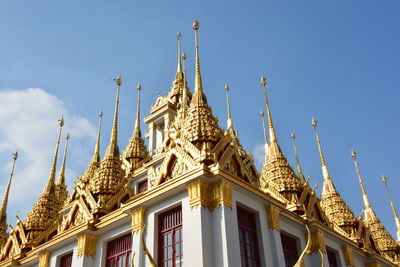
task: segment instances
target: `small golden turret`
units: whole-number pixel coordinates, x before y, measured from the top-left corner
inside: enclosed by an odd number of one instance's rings
[[[196,52],[196,60],[195,83],[195,91],[192,97],[189,109],[188,108],[187,116],[183,125],[183,135],[199,149],[207,153],[206,151],[210,151],[214,145],[222,136],[223,132],[218,125],[216,120],[212,113],[210,108],[207,103],[207,99],[204,93],[203,89],[201,76],[198,43],[198,33],[199,25],[196,19],[193,24],[193,28],[195,32]]]
[[[142,160],[148,157],[149,155],[143,139],[141,135],[140,124],[140,93],[142,88],[140,83],[137,87],[138,92],[137,109],[135,127],[133,134],[127,146],[124,154],[124,158],[131,163],[133,169],[135,169],[141,165]]]
[[[356,153],[353,149],[351,152],[351,155],[353,159],[356,170],[362,193],[363,200],[365,208],[364,212],[365,218],[365,220],[369,221],[376,220],[377,218],[372,208],[364,186],[362,178],[358,167],[357,160],[356,161],[357,155]]]
[[[94,212],[97,213],[107,213],[108,211],[105,207],[107,202],[125,183],[124,172],[122,169],[122,162],[120,156],[117,140],[118,120],[118,113],[120,89],[121,83],[122,85],[121,76],[114,79],[117,86],[117,90],[115,104],[115,108],[113,124],[110,141],[104,156],[93,178],[89,180],[89,189],[97,201],[98,207]]]
[[[7,240],[8,236],[7,230],[8,226],[7,221],[7,207],[9,195],[11,184],[12,179],[17,158],[18,158],[18,151],[12,154],[13,162],[10,174],[6,188],[3,198],[3,199],[0,212],[0,248],[4,245]]]
[[[58,199],[62,208],[68,196],[67,185],[66,187],[65,178],[66,158],[69,140],[70,137],[68,133],[66,136],[66,142],[64,152],[63,159],[59,175],[58,180],[55,186],[56,186],[56,196]]]
[[[382,176],[382,181],[385,185],[385,187],[387,191],[389,198],[390,203],[393,213],[395,220],[397,231],[397,241],[400,242],[400,220],[397,213],[396,209],[393,202],[391,194],[389,188],[387,184],[387,180],[389,180],[384,176]]]
[[[260,82],[263,89],[267,115],[269,132],[270,142],[268,147],[268,151],[260,179],[260,185],[263,190],[270,190],[267,188],[271,188],[277,191],[287,199],[289,209],[293,211],[301,211],[303,208],[299,201],[299,196],[303,188],[302,182],[295,174],[293,170],[288,163],[287,159],[283,154],[278,144],[272,120],[266,89],[266,78],[262,77]]]
[[[227,121],[227,130],[231,135],[235,135],[235,130],[234,132],[233,125],[231,115],[230,105],[229,96],[229,91],[230,89],[228,84],[226,84],[225,87],[226,96],[227,108],[227,118],[228,116]]]
[[[323,188],[321,200],[320,204],[330,222],[342,228],[347,235],[347,237],[357,242],[358,238],[357,233],[357,225],[358,221],[354,214],[341,197],[339,193],[336,189],[330,177],[328,169],[326,163],[319,137],[317,127],[317,121],[312,117],[312,125],[314,129],[321,163],[322,168],[323,180]]]
[[[295,139],[296,138],[294,133],[292,131],[291,136],[292,142],[293,144],[294,152],[296,160],[297,172],[299,173],[297,173],[300,178],[305,181],[305,177],[304,177],[298,155],[297,148],[296,144]]]

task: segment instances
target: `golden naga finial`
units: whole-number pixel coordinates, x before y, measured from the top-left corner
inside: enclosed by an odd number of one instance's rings
[[[400,220],[397,213],[396,209],[393,202],[391,194],[389,188],[387,184],[388,179],[384,176],[382,174],[382,181],[385,185],[385,187],[389,197],[390,203],[395,219],[396,226],[397,230],[397,241],[400,241]]]
[[[64,120],[62,117],[58,122],[59,126],[59,130],[57,139],[55,152],[52,165],[51,168],[49,177],[48,182],[44,190],[44,192],[50,194],[55,193],[55,177],[56,169],[58,154],[59,147],[62,129],[62,128],[64,125]]]
[[[270,143],[275,142],[276,142],[276,136],[275,131],[273,125],[272,118],[269,106],[269,104],[266,91],[266,78],[262,76],[260,82],[263,89],[265,102],[267,115],[269,132],[270,142]]]
[[[296,163],[298,175],[302,180],[305,180],[305,178],[303,174],[299,159],[298,152],[297,153],[297,148],[295,140],[295,135],[292,131],[291,136],[292,141],[294,149],[294,150],[296,161]]]
[[[229,93],[229,89],[230,89],[228,84],[226,84],[224,89],[225,89],[226,94],[227,108],[228,115],[227,124],[227,128],[230,133],[234,134],[233,128],[233,124],[232,121],[230,108]]]
[[[18,151],[16,151],[16,152],[12,154],[13,162],[7,185],[4,195],[0,212],[0,231],[2,230],[6,231],[7,220],[7,216],[6,212],[7,208],[8,200],[10,189],[12,178],[14,174],[14,172],[16,161],[18,158]]]
[[[359,168],[357,162],[357,156],[356,152],[352,149],[351,152],[351,156],[353,159],[356,170],[362,193],[363,200],[365,208],[365,218],[366,220],[370,220],[376,218],[376,216],[372,209],[370,202],[365,189]]]
[[[304,266],[304,260],[305,256],[309,250],[310,250],[312,241],[311,237],[311,233],[309,228],[307,224],[305,225],[307,232],[307,242],[306,246],[300,256],[298,260],[294,266],[292,267],[299,267]]]
[[[122,83],[121,77],[119,76],[114,79],[114,80],[117,86],[117,90],[115,104],[115,110],[114,114],[113,125],[111,134],[110,143],[107,149],[106,154],[107,155],[111,155],[118,156],[119,154],[119,149],[117,143],[117,139],[118,131],[117,133],[118,127],[118,111],[119,103],[120,87]]]

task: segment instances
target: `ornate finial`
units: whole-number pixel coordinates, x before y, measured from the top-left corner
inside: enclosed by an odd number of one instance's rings
[[[115,81],[115,82],[117,86],[117,90],[115,104],[115,109],[113,123],[112,131],[109,145],[106,152],[106,155],[111,155],[118,156],[119,154],[119,150],[117,142],[117,138],[118,132],[117,133],[118,127],[118,111],[119,101],[120,87],[122,83],[121,77],[119,76],[113,80]]]
[[[363,200],[365,208],[365,218],[366,220],[370,220],[376,217],[371,207],[371,205],[368,197],[366,193],[365,187],[359,170],[356,158],[356,153],[352,148],[351,153],[351,155],[353,159],[355,165],[356,171],[360,185],[362,193]]]
[[[303,180],[305,180],[305,178],[302,172],[302,169],[300,163],[295,140],[295,135],[292,131],[291,136],[291,138],[293,143],[294,151],[296,160],[296,164],[298,173],[298,176]]]
[[[17,158],[18,158],[18,151],[16,151],[16,152],[12,154],[13,162],[9,178],[6,189],[4,195],[0,212],[0,235],[2,230],[5,231],[6,231],[7,227],[7,217],[6,212],[7,208],[8,200],[10,189],[12,179]]]
[[[227,122],[227,128],[230,133],[234,134],[232,121],[230,109],[229,93],[229,89],[230,89],[228,84],[226,84],[225,87],[226,96],[227,106],[228,117]]]
[[[139,137],[141,137],[140,122],[140,92],[142,89],[142,87],[140,83],[137,86],[138,94],[137,107],[137,111],[135,123],[134,136]]]
[[[327,170],[325,159],[323,154],[321,145],[317,129],[317,122],[313,116],[312,121],[312,125],[314,129],[316,137],[316,139],[318,147],[320,158],[323,170],[324,179],[329,179],[329,177],[328,168]]]
[[[265,115],[262,109],[260,112],[260,114],[262,122],[264,138],[265,152],[267,155],[269,142],[268,140],[267,133],[265,125],[264,116]]]
[[[99,163],[100,163],[100,144],[101,132],[102,122],[103,112],[101,109],[98,115],[99,117],[98,127],[97,138],[97,139],[93,156],[92,161],[92,162]]]
[[[202,86],[202,82],[200,68],[199,51],[198,38],[198,34],[199,24],[197,20],[196,19],[193,23],[193,28],[195,32],[195,40],[196,58],[196,65],[195,84],[195,91],[199,90],[201,91],[203,90]],[[202,94],[198,94],[198,97],[201,97]]]
[[[184,86],[182,94],[182,99],[183,105],[181,105],[185,108],[186,108],[187,102],[187,89],[186,72],[186,61],[187,57],[185,53],[184,52],[181,56],[182,61],[183,59],[183,64],[184,82]]]
[[[261,77],[261,85],[263,88],[265,102],[267,114],[268,124],[269,131],[270,143],[275,142],[276,142],[276,136],[275,131],[273,125],[272,118],[269,106],[266,90],[266,79],[265,77]]]
[[[62,129],[62,128],[64,125],[64,120],[62,117],[59,121],[58,119],[59,126],[59,130],[57,139],[55,152],[51,169],[49,177],[48,182],[44,190],[47,194],[51,194],[55,192],[55,177],[56,169],[58,154],[59,147]]]
[[[181,37],[181,33],[179,32],[177,32],[178,49],[178,64],[177,71],[178,73],[182,73],[181,56],[181,40],[180,42]]]
[[[396,226],[397,230],[397,241],[400,241],[400,220],[397,213],[396,209],[393,202],[391,194],[389,188],[387,184],[388,179],[383,175],[382,176],[382,181],[385,185],[385,187],[389,197],[390,203],[395,219]]]
[[[62,164],[59,175],[58,179],[57,184],[65,185],[65,172],[66,158],[68,145],[70,136],[68,132],[65,138],[66,138],[66,142],[64,152]]]

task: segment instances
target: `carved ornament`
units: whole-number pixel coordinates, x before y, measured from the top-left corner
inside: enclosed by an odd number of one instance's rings
[[[96,249],[97,237],[93,235],[88,234],[84,234],[77,237],[78,245],[77,253],[78,257],[85,256],[89,256],[93,258],[94,258],[96,253]]]
[[[38,267],[48,267],[49,265],[51,253],[48,251],[45,252],[39,255],[39,263]]]
[[[132,234],[134,234],[139,231],[143,231],[145,224],[145,219],[146,209],[142,208],[140,208],[135,210],[131,213],[132,223]]]
[[[191,209],[200,205],[210,210],[211,211],[218,207],[223,205],[227,207],[232,208],[232,191],[233,185],[229,183],[222,180],[214,184],[208,184],[199,180],[195,182],[188,185],[189,201],[189,205]]]
[[[271,205],[266,207],[266,211],[267,217],[268,227],[272,229],[280,230],[280,220],[279,216],[280,214],[280,209],[275,207]]]
[[[319,251],[321,251],[325,254],[326,250],[324,238],[324,234],[322,231],[318,230],[317,230],[310,233],[311,235],[311,244],[309,249],[307,252],[307,253],[311,253]]]
[[[352,247],[348,246],[343,246],[342,249],[344,256],[344,258],[346,265],[355,266],[355,262],[354,258],[353,251]]]

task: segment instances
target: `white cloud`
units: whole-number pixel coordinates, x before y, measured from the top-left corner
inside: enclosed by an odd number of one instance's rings
[[[0,193],[2,196],[11,165],[11,153],[18,148],[20,155],[17,163],[9,200],[9,218],[13,219],[16,210],[20,210],[23,217],[32,207],[47,181],[54,152],[58,128],[57,120],[63,116],[65,121],[62,136],[69,132],[71,136],[67,157],[67,164],[66,177],[70,192],[72,180],[83,171],[88,162],[93,147],[87,144],[94,144],[96,129],[87,119],[75,114],[67,109],[61,100],[39,88],[31,88],[24,90],[0,90],[0,153],[1,175],[0,182],[2,186]],[[63,137],[60,145],[58,171],[62,158],[65,140]]]
[[[262,169],[265,158],[265,145],[263,144],[257,144],[254,149],[254,158],[255,164],[259,171]]]

